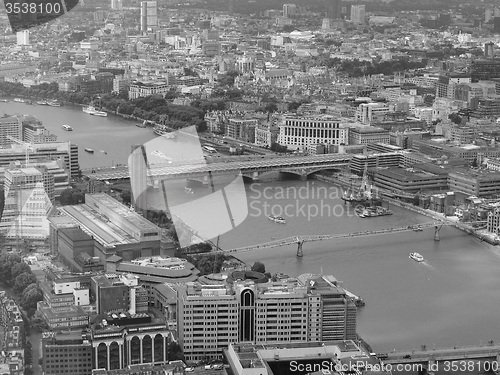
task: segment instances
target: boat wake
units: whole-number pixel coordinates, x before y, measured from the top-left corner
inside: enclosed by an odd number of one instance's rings
[[[420,263],[425,266],[427,268],[434,271],[437,271],[437,269],[433,266],[429,264],[425,259],[423,262]]]

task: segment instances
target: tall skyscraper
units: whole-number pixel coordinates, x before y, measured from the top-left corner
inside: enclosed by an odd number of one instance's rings
[[[364,24],[365,22],[365,16],[366,14],[365,9],[365,5],[353,5],[351,9],[351,20],[353,23],[360,24]]]
[[[122,0],[111,0],[111,9],[114,10],[122,10],[123,6],[123,4]]]
[[[496,33],[500,33],[500,15],[499,17],[495,17],[494,20],[494,32]]]
[[[484,49],[485,57],[489,57],[493,58],[494,56],[494,50],[495,44],[492,42],[488,42],[490,43],[486,43]]]
[[[18,46],[23,45],[28,45],[30,44],[29,39],[29,30],[23,30],[18,32],[17,33],[17,44]]]
[[[283,7],[283,16],[287,18],[294,16],[297,12],[297,6],[294,4],[284,4]]]
[[[341,5],[342,1],[340,0],[327,0],[326,7],[327,18],[334,19],[339,19],[340,17],[341,9]]]
[[[132,175],[131,182],[135,185],[131,188],[133,192],[137,192],[137,196],[133,196],[134,207],[136,212],[140,212],[147,209],[147,158],[145,149],[143,145],[132,145],[131,155],[129,159],[129,170]]]
[[[485,12],[485,23],[488,23],[493,17],[493,10],[491,9],[486,9]]]
[[[140,24],[140,28],[141,32],[155,31],[158,27],[157,6],[157,1],[142,1],[141,3]]]

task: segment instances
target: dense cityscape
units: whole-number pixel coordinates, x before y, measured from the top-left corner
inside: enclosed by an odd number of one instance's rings
[[[301,0],[291,4],[283,1],[201,0],[91,0],[20,3],[6,0],[0,26],[0,375],[179,375],[188,373],[213,375],[366,374],[500,374],[500,331],[497,318],[500,257],[500,37],[500,2],[493,0]]]

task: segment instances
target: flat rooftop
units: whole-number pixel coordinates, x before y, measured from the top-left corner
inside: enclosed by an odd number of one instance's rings
[[[143,231],[159,231],[159,227],[158,227],[137,213],[132,211],[128,207],[106,194],[103,193],[99,194],[86,195],[86,205],[87,203],[87,196],[91,197],[93,200],[97,201],[100,206],[104,206],[123,218],[129,223]]]
[[[96,211],[85,205],[79,205],[75,206],[65,206],[60,209],[63,213],[72,218],[81,228],[85,232],[106,247],[111,248],[118,246],[116,245],[134,244],[139,242],[131,235],[100,215]]]

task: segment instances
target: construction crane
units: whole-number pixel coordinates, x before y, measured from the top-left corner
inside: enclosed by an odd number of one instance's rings
[[[27,167],[29,163],[29,153],[30,151],[34,152],[32,144],[27,142],[22,141],[15,138],[7,135],[6,138],[20,145],[26,146],[26,158],[25,162],[26,164],[25,166]]]

